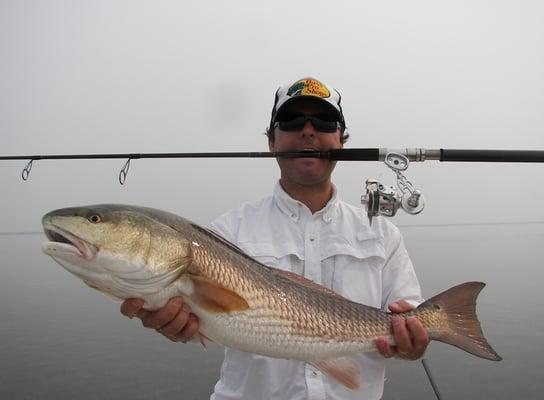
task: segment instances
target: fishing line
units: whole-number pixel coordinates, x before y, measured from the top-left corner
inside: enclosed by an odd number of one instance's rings
[[[437,399],[442,400],[442,396],[439,390],[435,380],[433,376],[429,365],[427,361],[424,357],[421,361],[421,362],[426,373],[429,381]]]

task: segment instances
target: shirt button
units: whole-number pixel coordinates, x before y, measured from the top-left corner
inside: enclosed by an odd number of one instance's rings
[[[309,240],[312,242],[315,240],[312,236]]]

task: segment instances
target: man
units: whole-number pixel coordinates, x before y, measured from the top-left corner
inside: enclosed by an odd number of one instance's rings
[[[300,274],[356,302],[390,310],[395,313],[409,310],[422,300],[419,285],[398,229],[383,218],[376,218],[370,226],[364,210],[339,200],[337,190],[330,179],[336,162],[315,158],[278,158],[281,176],[272,196],[243,206],[225,214],[213,222],[211,228],[265,264]],[[382,395],[385,372],[384,359],[394,356],[406,359],[416,359],[422,356],[429,342],[426,332],[417,319],[395,317],[391,323],[396,345],[391,347],[383,337],[375,341],[379,352],[352,355],[360,371],[362,383],[360,390],[351,391],[324,376],[312,366],[299,361],[275,359],[226,348],[220,378],[211,399],[379,399]],[[305,78],[278,88],[276,94],[270,125],[267,131],[270,151],[328,150],[342,147],[347,138],[345,122],[338,92],[313,78]],[[169,301],[162,309],[151,312],[142,309],[142,301],[133,299],[124,302],[121,309],[123,314],[140,318],[146,327],[154,328],[173,341],[189,341],[198,333],[198,320],[180,298]]]

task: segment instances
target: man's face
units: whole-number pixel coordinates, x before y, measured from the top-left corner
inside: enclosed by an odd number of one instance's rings
[[[297,131],[282,131],[279,127],[275,127],[275,142],[269,141],[269,147],[271,152],[312,150],[325,151],[332,149],[342,148],[340,129],[332,133],[321,132],[315,129],[310,121],[306,121],[304,127]],[[330,160],[314,158],[277,158],[281,173],[282,182],[305,186],[310,186],[322,183],[329,180],[336,163]],[[326,105],[310,101],[302,100],[288,106],[286,110],[282,111],[282,115],[299,113],[309,115],[321,115],[331,112]]]

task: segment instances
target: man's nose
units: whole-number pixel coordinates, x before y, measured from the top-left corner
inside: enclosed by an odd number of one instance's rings
[[[303,130],[302,128],[301,134],[303,137],[308,136],[309,136],[311,137],[315,135],[315,129],[312,124],[311,121],[307,120],[304,125]]]

